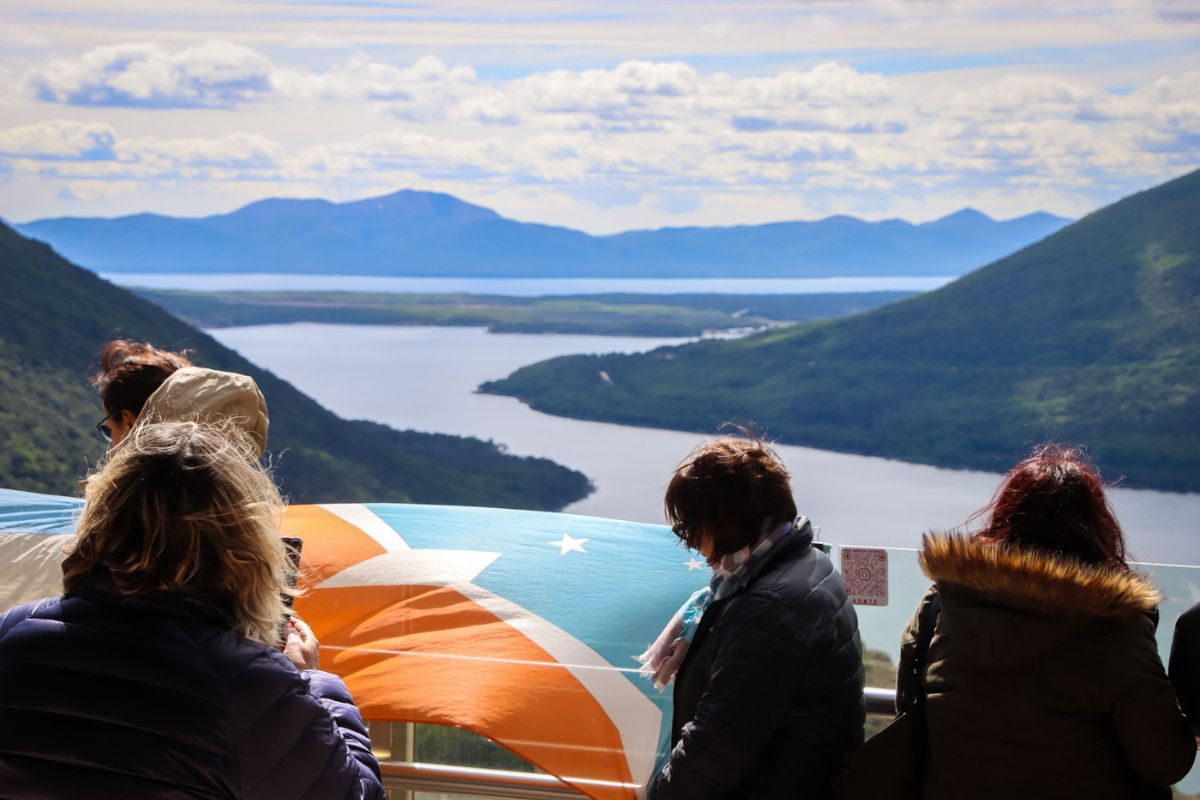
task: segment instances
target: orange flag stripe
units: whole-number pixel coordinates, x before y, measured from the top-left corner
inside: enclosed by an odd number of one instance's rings
[[[356,526],[318,505],[288,506],[284,514],[281,527],[281,535],[298,537],[304,540],[302,551],[302,568],[299,583],[302,590],[314,587],[335,574],[353,565],[386,552],[384,547]]]
[[[462,726],[492,739],[528,761],[576,786],[581,792],[600,800],[631,800],[635,797],[619,731],[596,699],[567,669],[522,633],[459,592],[445,587],[408,585],[317,589],[297,600],[297,610],[312,626],[322,644],[323,664],[344,677],[366,719]]]

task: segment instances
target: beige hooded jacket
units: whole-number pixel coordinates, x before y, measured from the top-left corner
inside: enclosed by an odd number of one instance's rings
[[[265,399],[253,379],[245,375],[187,366],[175,372],[148,398],[139,417],[139,421],[209,421],[226,420],[242,429],[255,449],[255,457],[261,457],[266,447],[269,421]],[[33,543],[22,537],[0,537],[0,583],[14,587],[24,596],[38,597],[61,593],[61,575],[56,571],[42,566],[61,561],[64,546],[74,539],[74,534],[38,536]]]
[[[197,367],[185,367],[176,371],[148,398],[139,416],[139,420],[176,421],[227,421],[241,428],[255,446],[259,458],[265,451],[268,437],[269,419],[265,399],[254,380],[246,375]]]

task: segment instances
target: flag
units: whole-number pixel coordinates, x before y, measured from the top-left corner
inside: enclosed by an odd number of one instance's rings
[[[666,527],[562,514],[499,509],[390,504],[290,506],[284,515],[283,534],[304,539],[297,613],[311,624],[321,643],[321,666],[344,677],[366,719],[461,726],[491,739],[588,796],[608,800],[634,797],[666,750],[671,699],[638,674],[635,658],[655,637],[681,602],[710,577],[703,560],[689,556]],[[0,582],[0,606],[7,607],[59,591],[32,591],[57,581],[62,541],[79,501],[9,492],[0,496],[0,570],[41,572],[18,586]]]
[[[75,525],[83,503],[79,499],[0,489],[0,611],[41,598],[62,594],[61,564],[63,549],[74,537]]]

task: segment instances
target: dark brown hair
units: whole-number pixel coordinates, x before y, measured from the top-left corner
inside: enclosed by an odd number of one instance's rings
[[[789,474],[776,453],[760,439],[752,436],[748,438],[727,437],[698,446],[677,469],[667,487],[664,503],[665,512],[674,532],[688,547],[696,550],[705,534],[712,537],[711,558],[718,558],[755,543],[766,525],[775,526],[794,518],[797,513],[789,482]]]
[[[98,391],[105,411],[109,416],[119,416],[125,411],[130,411],[135,417],[140,415],[146,401],[170,375],[179,369],[193,365],[187,355],[160,349],[148,344],[116,339],[106,343],[99,353],[99,369],[92,378],[92,383]]]
[[[1047,444],[1037,447],[1033,454],[1012,468],[993,501],[976,515],[989,517],[988,525],[975,535],[983,541],[1000,542],[1068,556],[1090,564],[1127,567],[1127,551],[1122,531],[1108,503],[1099,473],[1080,449]]]

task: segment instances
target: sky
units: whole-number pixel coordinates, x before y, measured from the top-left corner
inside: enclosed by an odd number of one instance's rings
[[[394,2],[390,0],[104,0],[0,0],[0,217],[19,222],[51,216],[110,216],[146,212],[191,216],[225,213],[264,197],[322,197],[339,202],[412,189],[446,192],[514,218],[601,233],[667,226],[749,224],[840,215],[925,221],[971,206],[1002,220],[1040,210],[1073,217],[1200,167],[1200,2],[1196,0],[1037,0],[870,0],[837,2],[557,0]]]

